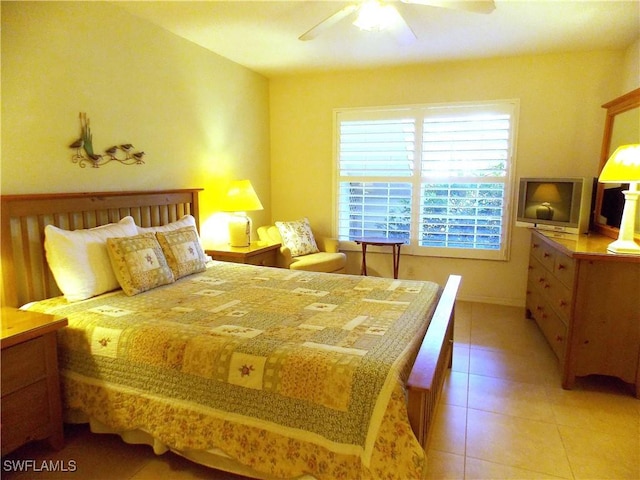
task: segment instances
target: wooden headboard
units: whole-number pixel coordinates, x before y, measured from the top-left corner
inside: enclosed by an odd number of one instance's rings
[[[2,292],[2,306],[19,306],[31,301],[61,295],[46,262],[44,247],[44,227],[50,224],[69,230],[90,228],[118,221],[130,214],[138,226],[146,227],[162,225],[177,220],[187,214],[194,215],[199,230],[199,216],[198,193],[203,189],[183,189],[179,190],[124,192],[64,193],[23,195],[4,195],[0,197]]]

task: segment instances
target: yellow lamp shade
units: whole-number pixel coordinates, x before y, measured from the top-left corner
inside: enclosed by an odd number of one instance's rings
[[[636,182],[640,181],[640,144],[629,144],[618,147],[607,161],[599,177],[599,181],[603,183],[623,183]]]
[[[599,177],[599,181],[603,183],[629,183],[629,188],[623,192],[625,196],[625,202],[619,230],[618,239],[610,244],[607,248],[609,252],[616,253],[640,255],[640,246],[634,240],[635,223],[637,207],[640,196],[638,188],[640,181],[640,144],[629,144],[618,147],[607,161]]]
[[[231,182],[226,195],[222,201],[222,211],[231,212],[244,212],[249,211],[262,210],[263,206],[260,201],[250,181],[251,180],[238,180]]]
[[[232,247],[246,247],[250,245],[252,228],[251,219],[244,213],[248,211],[262,210],[263,207],[258,197],[249,180],[238,180],[231,183],[222,202],[221,209],[226,212],[234,212],[236,215],[230,216],[228,225],[229,233],[229,242]]]

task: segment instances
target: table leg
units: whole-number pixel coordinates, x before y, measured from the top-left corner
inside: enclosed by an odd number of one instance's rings
[[[393,265],[394,279],[397,279],[398,277],[399,268],[400,252],[401,245],[397,245],[397,252],[396,250],[396,246],[394,243],[393,248]]]
[[[366,276],[367,276],[366,257],[366,250],[367,246],[366,243],[362,243],[362,260],[361,271],[361,275]]]

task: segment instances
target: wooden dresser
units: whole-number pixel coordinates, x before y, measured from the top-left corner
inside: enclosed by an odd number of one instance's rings
[[[57,359],[57,342],[56,331],[67,325],[67,319],[34,312],[25,312],[12,308],[2,308],[1,349],[1,452],[3,456],[29,441],[47,439],[50,445],[56,449],[63,448],[63,427]]]
[[[532,230],[526,303],[528,316],[534,318],[559,360],[562,374],[562,387],[571,389],[576,377],[597,374],[613,376],[635,386],[636,397],[640,398],[640,256],[608,254],[606,248],[613,239],[595,233],[569,238],[556,237],[554,233]]]

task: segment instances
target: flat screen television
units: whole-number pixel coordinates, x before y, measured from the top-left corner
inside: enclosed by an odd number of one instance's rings
[[[593,190],[595,178],[520,178],[519,185],[517,216],[516,225],[536,228],[571,234],[588,233],[593,209]]]

